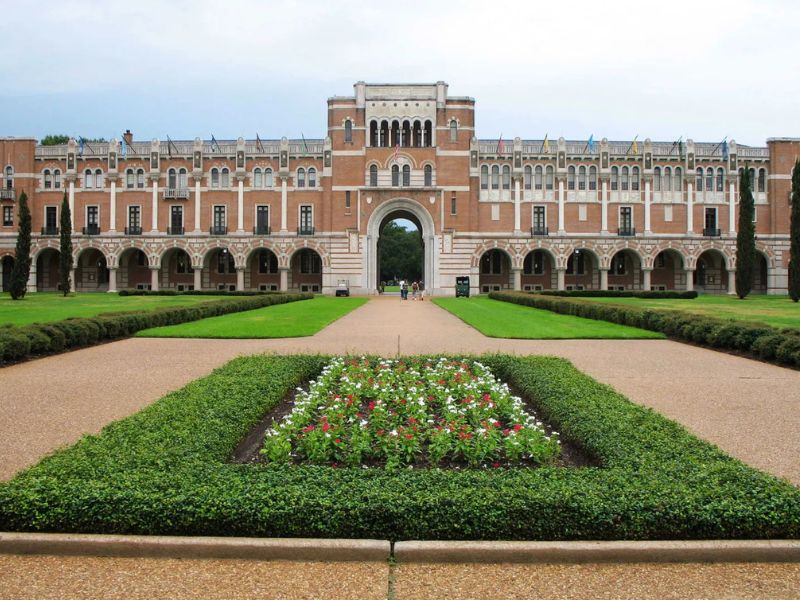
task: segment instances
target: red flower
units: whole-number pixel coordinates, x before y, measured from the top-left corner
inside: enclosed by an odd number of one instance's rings
[[[486,402],[489,402],[491,399],[491,397],[489,393],[485,393],[483,396],[483,400]]]
[[[515,424],[514,427],[513,426],[515,432],[518,432],[524,427],[520,424]]]
[[[333,441],[337,444],[340,444],[341,443],[341,439],[339,438],[337,438]]]
[[[322,425],[322,428],[323,432],[327,432],[330,428],[330,424],[326,421],[324,421]]]
[[[498,462],[494,462],[493,464],[492,462],[492,467],[496,469],[500,467],[500,463]]]
[[[368,409],[369,411],[373,411],[375,409],[376,405],[376,401],[372,400],[368,405]]]
[[[414,438],[413,434],[406,434],[404,437],[409,440],[415,439]]]
[[[313,431],[315,430],[315,426],[314,425],[310,425],[302,429],[303,433],[308,433]]]

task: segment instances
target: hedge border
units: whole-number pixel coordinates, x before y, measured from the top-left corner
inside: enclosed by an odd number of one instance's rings
[[[122,290],[118,292],[119,296],[198,296],[259,296],[285,294],[286,292],[242,290],[233,291],[227,290],[197,290],[179,291],[172,289],[164,290]]]
[[[575,316],[633,326],[663,333],[672,339],[700,345],[714,349],[734,352],[782,366],[800,367],[800,328],[779,329],[764,324],[716,318],[673,310],[634,307],[625,305],[574,301],[563,298],[523,292],[491,292],[488,296],[492,299]]]
[[[0,530],[123,534],[445,540],[800,539],[800,489],[741,463],[650,409],[636,405],[575,369],[564,358],[487,355],[478,359],[536,403],[540,413],[566,437],[596,457],[604,467],[569,469],[404,470],[397,472],[370,469],[303,466],[234,465],[226,462],[237,444],[266,411],[280,402],[289,390],[320,372],[328,357],[263,355],[239,358],[126,419],[107,426],[98,436],[87,436],[68,449],[57,452],[0,487]]]
[[[149,310],[107,313],[87,318],[73,318],[47,323],[35,323],[21,326],[11,325],[0,327],[0,367],[32,357],[63,352],[107,341],[128,337],[143,329],[188,322],[226,314],[257,309],[277,304],[312,299],[314,294],[306,293],[267,294],[238,298],[228,298],[187,306],[157,308]]]
[[[607,297],[626,298],[661,299],[696,299],[699,293],[695,291],[642,291],[628,290],[624,291],[610,290],[572,290],[570,291],[548,290],[536,292],[541,295],[549,296],[568,297]]]

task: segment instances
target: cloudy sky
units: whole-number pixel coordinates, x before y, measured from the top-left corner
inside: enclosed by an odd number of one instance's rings
[[[449,82],[451,94],[477,98],[477,137],[568,138],[638,139],[715,141],[727,136],[745,144],[763,144],[768,136],[800,136],[800,61],[800,2],[769,0],[673,0],[652,4],[643,0],[446,2],[407,0],[402,3],[310,0],[291,1],[201,0],[58,1],[0,0],[0,57],[0,135],[41,137],[50,133],[116,138],[129,127],[138,139],[214,137],[324,137],[328,96],[353,94],[353,82]]]

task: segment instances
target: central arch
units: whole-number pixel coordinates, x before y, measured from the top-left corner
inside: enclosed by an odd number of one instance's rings
[[[422,238],[424,259],[423,260],[423,278],[425,289],[432,293],[439,287],[438,275],[435,268],[436,254],[435,225],[430,213],[419,203],[413,200],[405,198],[398,198],[383,203],[377,207],[370,217],[367,226],[367,251],[364,258],[364,270],[365,276],[364,287],[369,294],[376,294],[379,283],[379,267],[378,240],[382,229],[386,223],[395,219],[406,219],[412,222],[417,226]]]

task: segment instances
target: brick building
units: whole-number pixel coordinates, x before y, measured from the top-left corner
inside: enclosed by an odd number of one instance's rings
[[[30,291],[57,289],[59,209],[65,192],[72,208],[76,290],[112,291],[125,288],[180,289],[299,289],[332,293],[339,280],[347,280],[354,293],[374,293],[378,284],[379,235],[384,223],[401,216],[417,224],[424,246],[424,282],[430,294],[452,294],[456,276],[470,275],[474,292],[495,289],[692,289],[713,294],[734,290],[739,170],[748,168],[754,192],[758,257],[754,287],[758,293],[786,293],[787,284],[790,174],[800,150],[800,139],[770,138],[765,148],[717,143],[629,141],[483,140],[475,137],[475,99],[449,96],[447,84],[357,84],[353,95],[328,99],[328,134],[324,140],[136,141],[128,131],[120,141],[42,146],[30,138],[0,138],[0,165],[2,172],[0,248],[4,286],[11,268],[16,232],[16,199],[23,190],[29,198],[34,228]]]

